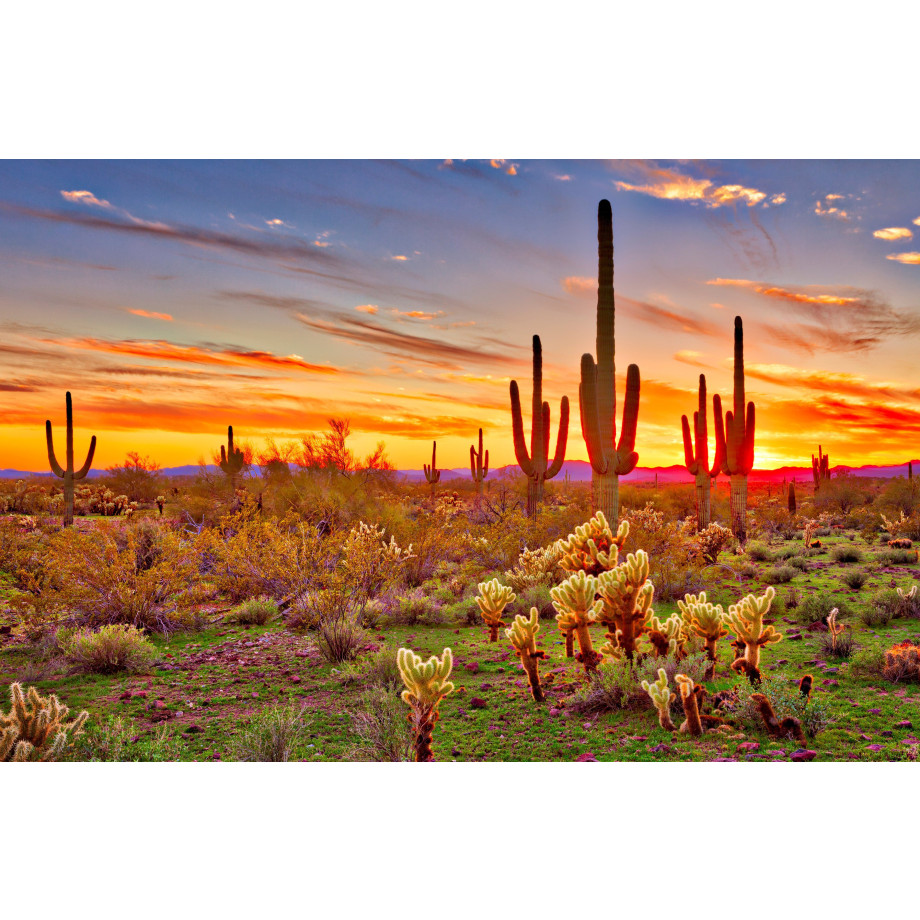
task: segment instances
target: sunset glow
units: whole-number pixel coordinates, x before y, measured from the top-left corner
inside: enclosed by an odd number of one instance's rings
[[[0,162],[0,356],[0,468],[45,471],[44,420],[62,424],[65,390],[73,392],[77,453],[97,435],[96,467],[118,464],[133,449],[168,467],[210,458],[231,423],[238,438],[261,448],[268,437],[280,442],[324,429],[329,415],[350,417],[355,453],[366,454],[382,439],[397,468],[419,469],[437,438],[439,464],[448,468],[468,465],[469,447],[481,426],[493,468],[514,462],[508,387],[514,378],[530,393],[531,335],[543,339],[544,396],[555,409],[565,394],[573,404],[567,458],[586,459],[578,415],[579,360],[595,343],[597,201],[608,197],[614,210],[617,376],[632,362],[642,370],[637,446],[641,467],[683,463],[680,417],[695,408],[698,375],[705,372],[710,392],[731,399],[732,317],[743,316],[748,397],[757,402],[757,467],[807,463],[820,441],[841,464],[901,463],[915,455],[920,433],[920,383],[915,368],[920,316],[920,257],[911,227],[920,223],[920,164],[903,161],[437,161]]]

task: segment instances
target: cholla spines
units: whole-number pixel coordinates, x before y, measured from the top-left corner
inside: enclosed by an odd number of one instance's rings
[[[720,473],[724,460],[724,444],[717,439],[715,455],[712,468],[709,467],[708,454],[707,396],[705,375],[701,374],[699,378],[698,399],[698,409],[693,416],[693,437],[692,441],[688,417],[684,414],[681,419],[686,468],[695,477],[697,501],[697,530],[704,530],[709,526],[711,518],[711,479]]]
[[[58,461],[54,452],[51,420],[46,420],[46,438],[49,463],[54,474],[63,480],[64,507],[63,526],[72,526],[74,516],[74,482],[85,478],[90,470],[96,446],[96,436],[93,434],[85,462],[79,470],[74,471],[73,425],[72,394],[67,390],[65,399],[66,411],[66,467],[62,467]]]
[[[531,550],[525,547],[514,568],[505,572],[504,578],[514,591],[521,592],[538,585],[551,586],[557,582],[559,565],[562,554],[561,540],[547,547]]]
[[[773,587],[769,586],[759,598],[750,593],[737,604],[729,606],[728,620],[737,637],[745,646],[745,655],[732,662],[732,668],[737,671],[745,671],[753,684],[760,680],[759,660],[761,647],[779,641],[784,637],[775,631],[772,625],[764,627],[763,618],[769,610],[776,593]]]
[[[235,491],[238,477],[245,465],[245,458],[243,450],[234,447],[233,427],[228,425],[228,442],[226,448],[221,444],[219,466],[230,481],[231,489]]]
[[[722,452],[723,459],[722,469],[731,477],[731,521],[733,534],[743,543],[746,538],[746,520],[747,478],[753,468],[755,427],[755,407],[753,402],[745,402],[743,344],[743,330],[741,317],[736,315],[734,331],[734,372],[733,411],[726,411],[723,427],[721,401],[719,396],[714,396],[717,453]]]
[[[497,578],[478,584],[480,596],[476,598],[483,620],[490,630],[490,642],[497,641],[499,629],[506,626],[501,618],[506,606],[517,598],[514,592],[510,587],[502,585]]]
[[[436,441],[433,441],[431,465],[423,464],[423,469],[426,480],[431,486],[432,493],[434,493],[436,484],[440,481],[441,475],[441,471],[437,469],[436,462]]]
[[[9,761],[23,762],[33,760],[50,761],[58,759],[72,740],[82,732],[88,714],[85,710],[68,722],[69,708],[61,703],[55,694],[43,698],[33,686],[25,694],[20,683],[14,681],[9,688],[11,707],[9,714],[0,713],[0,762]]]
[[[477,494],[481,496],[483,492],[483,483],[488,474],[489,454],[488,450],[483,451],[483,432],[481,427],[478,434],[478,452],[473,444],[470,447],[470,456],[471,476],[476,485]]]
[[[598,578],[583,571],[577,571],[564,582],[550,591],[554,606],[558,612],[556,618],[560,629],[566,636],[574,634],[578,640],[580,651],[576,657],[588,671],[596,670],[602,656],[594,651],[589,629],[590,625],[596,623],[604,602],[595,598],[598,586]]]
[[[647,618],[644,625],[645,635],[652,645],[656,657],[681,656],[684,634],[682,621],[679,615],[673,614],[664,621],[660,621],[652,612]]]
[[[704,640],[709,663],[705,677],[706,680],[713,680],[717,658],[717,641],[728,635],[728,618],[722,606],[708,602],[706,593],[701,591],[699,595],[686,594],[683,600],[678,600],[678,605],[688,630],[699,636]]]
[[[619,504],[618,477],[632,472],[638,461],[635,443],[640,391],[640,377],[638,365],[628,365],[624,409],[619,443],[616,438],[615,332],[614,263],[612,212],[610,202],[604,198],[598,204],[598,289],[596,335],[597,362],[591,354],[582,355],[579,395],[582,429],[592,468],[593,499],[595,510],[602,511],[614,524],[618,519]]]
[[[452,651],[448,646],[440,657],[433,655],[425,662],[409,648],[399,648],[397,655],[397,666],[406,689],[400,696],[411,708],[409,718],[414,730],[414,743],[417,762],[428,762],[434,760],[431,747],[433,728],[439,716],[438,706],[443,699],[454,690],[454,684],[448,680],[452,669]]]
[[[560,568],[570,572],[582,571],[596,576],[618,565],[619,552],[623,547],[629,532],[629,521],[622,521],[615,536],[603,512],[597,512],[589,521],[582,525],[576,526],[575,531],[565,539],[558,541],[561,551]]]
[[[636,650],[636,643],[645,630],[645,622],[654,612],[651,607],[655,586],[648,580],[649,568],[649,558],[647,553],[640,549],[634,554],[630,553],[625,561],[598,576],[597,591],[602,601],[602,608],[597,618],[609,629],[606,635],[612,645],[621,649],[627,659],[632,659]]]
[[[663,668],[658,669],[658,679],[653,683],[643,680],[641,686],[649,695],[657,711],[660,726],[667,731],[672,732],[676,730],[670,716],[670,704],[676,699],[676,695],[669,690],[667,675]]]
[[[529,453],[525,440],[520,395],[517,381],[512,380],[510,386],[513,438],[516,459],[528,480],[527,505],[528,516],[534,516],[543,497],[545,481],[554,478],[562,468],[566,448],[569,419],[569,403],[567,395],[561,399],[559,426],[553,463],[548,464],[550,437],[550,405],[542,400],[542,349],[539,336],[533,335],[533,379],[531,448]]]
[[[537,703],[545,700],[540,683],[538,668],[539,659],[546,657],[545,652],[536,648],[536,634],[540,630],[539,619],[539,610],[532,606],[529,617],[517,615],[511,627],[505,631],[521,661],[522,667],[527,675],[533,698]]]
[[[698,736],[702,735],[703,731],[699,711],[698,698],[701,690],[688,675],[676,674],[675,679],[678,686],[685,714],[685,720],[680,727],[680,732]]]

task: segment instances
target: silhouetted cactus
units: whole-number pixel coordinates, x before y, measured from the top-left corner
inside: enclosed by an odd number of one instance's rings
[[[697,503],[697,530],[704,530],[709,526],[711,519],[711,479],[719,474],[724,462],[724,446],[717,440],[715,457],[711,469],[708,462],[707,396],[705,375],[701,374],[699,378],[698,399],[698,409],[693,416],[693,439],[687,415],[683,415],[681,419],[685,456],[685,466],[695,478]]]
[[[226,448],[222,445],[220,449],[220,457],[219,466],[230,481],[231,488],[235,493],[238,476],[245,467],[244,451],[234,447],[233,432],[232,426],[228,426],[228,443]]]
[[[640,392],[639,367],[634,364],[628,365],[624,411],[619,441],[616,437],[615,330],[615,315],[612,213],[609,201],[603,199],[598,204],[598,286],[596,342],[597,362],[591,354],[583,354],[581,361],[581,381],[579,394],[582,429],[592,468],[593,501],[595,510],[602,511],[613,526],[617,523],[619,502],[618,478],[634,470],[639,455],[634,451]]]
[[[489,454],[488,450],[483,451],[483,433],[480,427],[478,437],[478,452],[473,444],[470,447],[470,456],[471,476],[476,485],[477,494],[481,496],[483,493],[483,483],[488,474]]]
[[[753,402],[745,402],[743,345],[743,330],[741,317],[736,315],[734,331],[734,370],[733,411],[726,411],[723,427],[721,401],[719,396],[714,397],[717,455],[721,452],[724,458],[722,468],[730,476],[731,488],[731,525],[733,534],[743,543],[746,539],[747,478],[753,468],[755,429],[755,407]]]
[[[536,633],[540,630],[539,619],[539,610],[532,606],[529,617],[517,615],[510,629],[506,630],[506,635],[510,640],[515,650],[516,654],[520,657],[522,666],[527,675],[533,698],[536,702],[545,701],[540,682],[538,667],[539,660],[546,657],[546,652],[536,649]]]
[[[432,742],[433,728],[439,717],[439,704],[454,688],[454,684],[447,679],[450,675],[453,663],[451,648],[445,648],[440,658],[433,655],[425,662],[408,648],[400,648],[397,654],[397,663],[401,678],[407,689],[402,692],[401,697],[411,708],[409,719],[414,735],[415,758],[417,762],[433,762]]]
[[[423,469],[426,480],[430,484],[432,493],[434,493],[436,485],[440,480],[442,470],[438,470],[436,464],[436,441],[433,442],[431,465],[423,464]]]
[[[789,483],[788,500],[788,510],[791,515],[795,515],[797,509],[796,504],[795,481]]]
[[[81,731],[89,713],[84,711],[68,722],[69,708],[61,703],[54,694],[42,698],[34,687],[30,687],[26,695],[20,683],[14,682],[9,688],[11,703],[10,713],[5,715],[0,711],[0,762],[49,761],[58,759]]]
[[[561,469],[564,460],[569,422],[569,402],[567,396],[562,396],[559,426],[553,463],[548,465],[550,437],[550,404],[542,401],[542,349],[539,336],[533,335],[533,385],[531,446],[529,454],[525,442],[520,395],[517,381],[511,380],[510,387],[514,446],[517,462],[528,479],[527,514],[533,517],[543,496],[545,481],[554,478]]]
[[[46,419],[46,438],[49,463],[54,474],[63,480],[64,505],[63,526],[72,526],[74,517],[74,482],[85,478],[90,470],[96,446],[96,436],[92,436],[86,461],[79,470],[74,471],[73,424],[73,418],[71,393],[66,391],[66,468],[61,466],[55,455],[53,444],[51,421]]]
[[[817,458],[812,454],[812,467],[815,491],[818,491],[822,482],[830,479],[829,454],[823,454],[821,445],[819,443],[819,454]]]

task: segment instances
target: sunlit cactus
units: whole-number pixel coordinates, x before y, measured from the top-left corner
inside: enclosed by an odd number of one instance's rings
[[[638,365],[630,364],[627,370],[625,402],[619,442],[616,437],[615,335],[614,258],[611,202],[605,199],[598,204],[598,286],[596,343],[597,361],[591,354],[583,354],[581,362],[581,381],[579,392],[581,423],[592,469],[593,501],[595,509],[603,512],[613,524],[617,523],[619,510],[619,476],[633,472],[638,461],[635,443],[640,391],[640,377]]]
[[[476,485],[477,494],[481,496],[483,493],[483,483],[488,474],[489,454],[488,450],[483,451],[483,432],[480,427],[478,435],[478,452],[473,444],[470,447],[470,458],[471,476]]]
[[[593,648],[589,627],[598,620],[598,616],[603,606],[603,601],[595,599],[598,586],[598,578],[579,570],[561,584],[550,591],[554,607],[558,611],[556,619],[563,634],[574,634],[578,641],[580,652],[574,657],[581,662],[587,671],[595,671],[602,658]]]
[[[425,662],[409,648],[399,648],[397,655],[397,663],[400,675],[406,688],[400,696],[411,708],[409,718],[414,734],[414,744],[417,762],[429,762],[434,759],[431,745],[434,725],[439,717],[439,706],[442,700],[454,690],[454,684],[448,680],[453,662],[451,648],[445,648],[440,658],[433,655]]]
[[[569,423],[569,402],[567,396],[563,396],[561,402],[559,426],[553,463],[548,464],[550,437],[550,405],[542,400],[542,349],[539,336],[533,335],[533,382],[531,447],[529,453],[525,440],[520,395],[517,381],[512,380],[510,386],[513,438],[516,459],[528,480],[527,505],[528,516],[535,515],[544,493],[544,483],[558,474],[564,461]]]
[[[697,504],[697,530],[704,530],[709,526],[711,519],[711,481],[721,470],[724,462],[723,445],[717,438],[715,455],[711,469],[708,460],[707,398],[705,374],[699,376],[698,409],[693,416],[693,435],[692,440],[688,417],[684,415],[681,419],[686,468],[695,477]]]
[[[731,524],[734,535],[743,543],[746,539],[747,478],[753,468],[755,431],[755,407],[753,402],[745,402],[743,345],[743,330],[741,317],[736,315],[734,331],[734,370],[733,411],[726,411],[723,426],[721,400],[719,396],[714,397],[717,457],[720,453],[724,457],[722,468],[730,477],[731,487]]]
[[[219,466],[230,481],[231,489],[235,491],[239,475],[245,467],[245,459],[243,450],[234,447],[233,428],[228,425],[228,442],[226,448],[221,444]]]
[[[784,738],[793,738],[804,746],[807,742],[800,720],[793,717],[787,717],[782,720],[778,719],[768,698],[762,693],[753,693],[750,700],[755,704],[764,722],[768,735],[777,740]]]
[[[15,682],[10,685],[11,710],[7,715],[0,712],[0,762],[47,761],[57,760],[83,729],[88,714],[85,710],[68,722],[69,709],[53,694],[42,698],[33,686],[25,694],[20,683]]]
[[[436,485],[440,480],[441,476],[441,470],[437,469],[436,460],[436,441],[433,441],[431,464],[423,464],[423,469],[426,480],[430,484],[432,493],[435,493]]]
[[[822,482],[830,480],[829,454],[822,454],[822,447],[819,443],[819,450],[818,457],[812,456],[812,468],[815,492],[819,490]]]
[[[678,657],[682,656],[683,634],[683,627],[681,617],[674,613],[664,621],[659,620],[654,614],[650,614],[644,624],[646,637],[653,647],[655,657],[664,657],[671,656]]]
[[[627,659],[633,659],[637,646],[637,641],[646,630],[646,621],[654,612],[651,607],[655,586],[648,580],[649,568],[649,558],[647,553],[640,549],[634,554],[630,553],[625,561],[598,576],[597,591],[603,603],[598,618],[608,629],[606,636],[612,649],[617,647]],[[607,645],[600,650],[607,655]]]
[[[677,602],[687,629],[704,640],[709,663],[705,677],[706,680],[713,680],[717,658],[717,641],[728,635],[728,618],[722,606],[708,602],[706,592],[702,592],[698,595],[687,594]]]
[[[641,686],[650,697],[657,710],[660,726],[667,731],[672,732],[676,730],[670,716],[670,705],[676,698],[675,694],[669,690],[667,675],[663,668],[658,669],[658,679],[653,683],[643,680]]]
[[[517,598],[514,592],[510,587],[502,585],[497,577],[478,585],[480,596],[475,598],[483,619],[490,631],[490,642],[497,641],[499,629],[503,628],[505,624],[502,619],[502,614],[506,606]]]
[[[615,567],[618,563],[619,552],[623,547],[629,532],[629,521],[622,521],[615,536],[603,512],[598,512],[587,523],[575,527],[575,531],[559,543],[562,553],[559,564],[562,569],[571,572],[582,571],[595,576]]]
[[[750,594],[736,604],[729,607],[728,620],[736,636],[745,646],[744,656],[736,659],[732,664],[733,670],[745,672],[752,684],[760,681],[760,652],[763,646],[780,641],[783,637],[771,625],[764,627],[763,622],[764,617],[769,611],[776,592],[770,585],[760,597]]]
[[[836,655],[838,637],[843,633],[846,628],[845,624],[837,624],[837,618],[840,608],[834,607],[827,616],[827,624],[833,652]]]
[[[538,702],[545,701],[541,686],[538,669],[539,660],[546,657],[546,653],[536,648],[536,634],[540,630],[539,619],[539,610],[532,606],[529,617],[517,615],[510,629],[506,630],[506,635],[510,640],[515,650],[516,654],[520,657],[522,666],[527,675],[533,699]]]
[[[73,526],[74,514],[74,482],[85,478],[90,470],[96,446],[96,436],[93,434],[85,462],[79,470],[74,471],[73,420],[73,414],[71,393],[67,390],[65,399],[66,409],[66,467],[62,467],[58,461],[54,452],[51,420],[46,420],[46,438],[49,463],[54,474],[63,480],[64,505],[63,526]]]
[[[678,686],[685,715],[685,719],[680,728],[680,732],[698,736],[702,735],[703,731],[699,710],[699,698],[703,689],[693,683],[692,678],[682,674],[676,674],[675,679]]]

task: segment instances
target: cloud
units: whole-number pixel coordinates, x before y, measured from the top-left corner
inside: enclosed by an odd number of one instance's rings
[[[700,352],[692,350],[682,350],[674,354],[674,360],[692,366],[707,368],[712,366],[699,360],[702,356]]]
[[[570,294],[581,295],[592,293],[596,293],[598,281],[596,277],[570,276],[562,279],[561,283],[563,288]]]
[[[61,190],[60,194],[66,200],[72,203],[82,204],[107,209],[112,209],[113,207],[109,201],[97,198],[93,193],[87,190],[75,190],[71,191]]]
[[[391,261],[397,261],[401,262],[408,261],[409,256],[404,255],[400,254],[391,256]]]
[[[782,386],[863,398],[914,401],[920,401],[920,388],[904,386],[898,383],[888,382],[871,382],[862,376],[846,373],[802,369],[780,364],[753,364],[747,363],[744,368],[747,375],[760,380]]]
[[[904,252],[906,253],[891,254],[887,255],[885,259],[896,261],[905,264],[909,264],[916,265],[920,264],[920,252]]]
[[[379,307],[374,304],[364,304],[362,305],[357,305],[355,308],[356,311],[367,314],[374,315],[378,313]]]
[[[909,228],[901,227],[892,227],[877,230],[873,232],[873,237],[887,241],[894,241],[904,239],[910,239],[914,236]]]
[[[389,312],[392,316],[416,319],[429,320],[445,315],[443,311],[430,312],[417,310],[407,311],[403,311],[396,308],[391,308]]]
[[[853,217],[852,212],[843,209],[829,203],[839,201],[851,196],[845,196],[840,194],[832,193],[825,196],[823,200],[816,201],[814,213],[820,216],[834,219],[849,223]]]
[[[571,181],[572,177],[566,173],[562,175],[554,175],[553,178],[557,181]]]
[[[171,322],[174,321],[174,317],[167,313],[154,312],[141,309],[126,308],[126,312],[137,316],[165,321]]]
[[[761,283],[746,279],[715,278],[707,281],[708,285],[744,287],[764,296],[788,301],[798,304],[827,305],[841,305],[856,304],[860,302],[860,298],[856,296],[843,296],[839,294],[822,294],[810,293],[806,290],[796,290]]]
[[[717,185],[710,179],[693,177],[672,168],[658,166],[654,163],[643,161],[634,161],[620,166],[639,175],[639,184],[617,180],[614,184],[618,190],[642,193],[660,199],[686,201],[713,209],[729,205],[742,204],[752,207],[756,205],[780,205],[786,201],[785,194],[776,194],[771,197],[766,192],[738,184]]]

